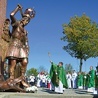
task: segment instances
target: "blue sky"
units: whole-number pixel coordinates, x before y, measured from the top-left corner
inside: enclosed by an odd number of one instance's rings
[[[43,66],[48,70],[49,70],[51,65],[49,61],[50,59],[54,62],[57,63],[60,61],[61,61],[65,64],[71,64],[76,71],[78,71],[79,67],[79,60],[70,56],[67,52],[62,49],[62,48],[66,43],[60,40],[61,37],[63,36],[62,31],[63,31],[62,24],[67,23],[69,23],[71,17],[76,16],[74,15],[80,16],[84,13],[91,18],[91,20],[95,21],[97,24],[98,22],[98,0],[8,0],[7,3],[7,13],[6,15],[8,19],[11,12],[17,5],[17,4],[21,4],[23,6],[23,10],[25,10],[27,8],[34,8],[36,12],[35,18],[31,20],[31,22],[26,26],[26,30],[29,32],[28,35],[30,48],[29,57],[29,61],[27,69],[29,69],[33,67],[36,68],[40,68],[38,67]],[[98,62],[98,58],[91,58],[84,62],[83,63],[83,71],[87,71],[89,70],[89,66],[93,65],[95,69],[95,65],[96,66]],[[16,18],[20,19],[20,14],[19,12],[16,16]],[[49,60],[48,54],[49,51],[51,53],[51,57]]]

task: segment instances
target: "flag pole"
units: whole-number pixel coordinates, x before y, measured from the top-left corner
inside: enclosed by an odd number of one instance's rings
[[[52,53],[48,52],[49,61],[51,61],[51,54]]]

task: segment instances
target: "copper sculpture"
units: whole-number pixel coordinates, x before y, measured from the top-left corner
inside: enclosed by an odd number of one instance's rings
[[[29,86],[25,81],[25,74],[28,62],[28,56],[29,50],[28,39],[27,35],[28,33],[24,28],[30,21],[33,17],[34,19],[35,13],[34,9],[29,8],[25,10],[25,11],[23,14],[22,7],[22,6],[18,4],[16,8],[11,12],[10,16],[10,20],[8,19],[5,20],[3,30],[2,39],[8,43],[8,46],[5,52],[6,56],[5,54],[5,59],[9,60],[8,61],[9,71],[9,76],[7,80],[5,80],[2,78],[0,82],[0,89],[4,91],[6,90],[13,89],[17,91],[25,91],[24,89],[25,87],[29,87]],[[15,68],[19,63],[21,66],[20,71],[20,73],[17,78],[15,75]],[[20,11],[21,17],[22,17],[21,20],[17,20],[15,17],[15,16],[18,11]],[[11,33],[9,27],[10,25],[10,21],[11,20],[12,31]],[[22,86],[22,87],[20,86],[21,84]]]

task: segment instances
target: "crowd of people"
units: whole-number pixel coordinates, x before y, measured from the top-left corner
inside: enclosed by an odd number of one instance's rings
[[[96,89],[94,88],[98,88],[98,66],[97,66],[95,71],[93,68],[93,66],[90,66],[90,71],[88,73],[82,72],[75,72],[75,70],[74,70],[71,72],[64,72],[63,63],[61,62],[60,61],[58,65],[57,65],[52,62],[51,63],[51,67],[50,71],[51,81],[53,87],[52,88],[56,93],[60,93],[62,94],[64,90],[64,88],[69,89],[84,89],[88,91],[86,92],[92,92],[94,93]]]
[[[53,91],[60,94],[63,94],[64,90],[67,89],[84,89],[88,91],[89,92],[94,92],[95,88],[98,88],[98,66],[97,66],[95,71],[93,68],[93,66],[90,66],[90,71],[88,73],[84,72],[76,72],[74,69],[72,72],[68,72],[66,73],[64,68],[63,67],[63,62],[59,62],[59,64],[58,65],[53,63],[52,61],[51,64],[50,72],[49,74],[44,72],[40,72],[36,77],[32,74],[30,77],[29,75],[28,82],[31,86],[35,86],[34,85],[39,88],[40,87],[48,88]]]
[[[34,76],[34,74],[30,75],[27,79],[27,82],[32,86],[37,86],[38,88],[41,87],[45,87],[45,88],[49,86],[48,83],[50,83],[51,80],[50,80],[49,76],[50,75],[44,72],[40,72],[40,74],[39,72],[37,76]]]
[[[77,89],[75,88],[82,89],[87,89],[88,92],[93,92],[95,88],[95,80],[96,76],[95,72],[96,72],[93,68],[93,66],[90,66],[90,71],[88,73],[84,72],[77,72],[79,73],[75,72],[75,70],[71,73],[68,72],[66,75],[68,86],[68,88],[70,88]]]

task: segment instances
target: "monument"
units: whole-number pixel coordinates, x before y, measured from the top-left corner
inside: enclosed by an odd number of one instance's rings
[[[23,9],[21,5],[19,4],[18,4],[15,9],[11,12],[10,17],[10,19],[5,19],[5,17],[0,18],[0,20],[2,19],[2,21],[0,21],[1,26],[0,27],[2,31],[1,30],[0,37],[1,40],[0,45],[0,90],[3,91],[12,90],[24,92],[26,91],[25,88],[29,88],[30,86],[30,85],[26,83],[25,79],[25,75],[26,69],[28,62],[28,57],[29,49],[28,40],[28,36],[27,38],[28,33],[25,29],[25,27],[35,15],[35,13],[34,9],[30,8],[27,8],[23,13],[22,9]],[[14,16],[18,13],[16,12],[20,12],[21,16],[21,18],[20,20],[16,20],[18,19]],[[6,5],[6,0],[4,0],[0,0],[0,5],[5,4]],[[12,30],[10,32],[10,25],[12,26]],[[1,14],[5,15],[5,13],[0,14],[3,15]],[[1,8],[0,8],[1,11],[3,9]],[[5,9],[4,9],[5,12],[7,10]],[[8,75],[7,76],[7,77],[4,76]],[[2,4],[1,3],[1,1],[2,1]],[[6,6],[4,7],[6,8]]]

